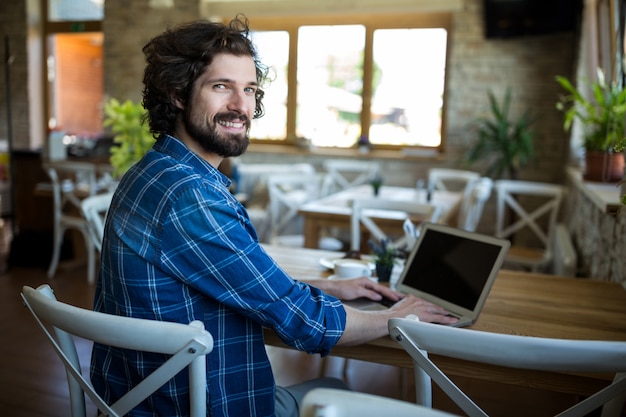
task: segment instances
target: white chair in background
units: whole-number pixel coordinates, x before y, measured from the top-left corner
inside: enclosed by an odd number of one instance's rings
[[[285,164],[263,163],[245,163],[235,159],[232,163],[238,174],[237,193],[244,196],[246,208],[251,221],[257,232],[260,242],[269,242],[270,214],[268,184],[267,184],[269,176],[278,175],[289,176],[293,174],[307,174],[313,176],[316,172],[315,167],[309,163]]]
[[[441,210],[438,206],[430,204],[421,204],[409,201],[395,200],[389,200],[378,198],[372,198],[368,199],[356,199],[352,201],[351,228],[351,250],[359,252],[362,245],[361,238],[361,226],[365,227],[375,241],[379,242],[384,239],[390,239],[393,246],[400,248],[406,245],[407,236],[405,235],[404,226],[399,226],[397,236],[389,235],[382,230],[376,223],[375,216],[383,211],[391,211],[400,212],[398,220],[403,221],[416,217],[422,221],[433,222],[437,222],[441,215]]]
[[[615,374],[612,384],[573,406],[559,415],[563,417],[584,416],[603,405],[602,417],[620,417],[626,395],[626,341],[612,341],[571,340],[533,337],[519,335],[494,333],[421,322],[413,319],[393,318],[388,323],[390,336],[400,344],[414,360],[415,370],[417,403],[427,406],[432,406],[432,380],[470,417],[487,417],[486,413],[465,394],[458,386],[454,384],[438,366],[428,358],[430,354],[509,368],[559,372],[596,373],[605,372]]]
[[[324,388],[316,388],[306,393],[304,397],[300,408],[299,417],[378,417],[382,416],[401,417],[450,417],[454,415],[415,404],[390,398],[347,390]]]
[[[380,163],[372,161],[367,161],[335,159],[324,160],[323,167],[326,172],[322,189],[322,195],[327,195],[348,188],[367,183],[371,179],[380,174]]]
[[[86,198],[81,201],[81,211],[88,224],[89,232],[93,245],[99,253],[101,250],[104,231],[106,214],[107,214],[113,196],[113,192],[109,192],[107,193],[94,195]]]
[[[323,178],[323,174],[284,174],[268,176],[267,182],[269,197],[269,243],[285,246],[304,247],[304,238],[302,220],[298,213],[299,207],[305,203],[320,197]],[[342,242],[332,237],[321,237],[319,244],[320,249],[333,250],[341,250],[343,246]]]
[[[494,183],[492,179],[487,177],[482,177],[471,181],[462,201],[457,222],[457,227],[469,231],[475,232],[480,221],[485,204],[491,195]]]
[[[559,211],[565,190],[562,186],[553,184],[514,180],[497,180],[495,184],[497,199],[496,236],[511,240],[512,244],[505,261],[509,266],[517,266],[537,272],[549,266],[552,260],[552,242]]]
[[[125,415],[185,368],[189,368],[190,404],[190,416],[195,417],[206,417],[207,394],[206,383],[206,355],[213,350],[213,338],[200,321],[194,321],[188,325],[177,323],[140,319],[106,314],[84,309],[57,301],[51,288],[46,284],[35,289],[27,286],[23,286],[22,299],[51,343],[55,351],[65,366],[69,386],[72,417],[86,417],[85,393],[103,414],[109,416],[121,416]],[[73,337],[77,337],[124,349],[173,355],[167,361],[121,398],[113,404],[107,404],[95,391],[83,373]]]
[[[97,190],[96,165],[88,162],[68,161],[63,160],[44,162],[43,167],[51,181],[51,188],[53,200],[53,247],[51,260],[47,275],[51,278],[55,275],[60,258],[64,235],[67,230],[72,229],[80,231],[84,240],[87,259],[88,281],[92,284],[95,280],[95,255],[88,224],[80,212],[80,206],[82,198],[95,194]]]
[[[467,192],[472,182],[477,180],[480,178],[480,174],[476,172],[464,170],[448,168],[431,168],[428,172],[428,181],[427,185],[428,191],[432,193],[436,190],[459,191]]]

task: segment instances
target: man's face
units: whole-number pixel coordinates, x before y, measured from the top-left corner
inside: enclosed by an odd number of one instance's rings
[[[246,149],[249,143],[248,133],[256,105],[255,94],[258,87],[256,76],[256,70],[253,59],[248,56],[236,56],[229,54],[220,54],[215,57],[213,61],[195,83],[189,100],[182,113],[184,127],[191,138],[200,144],[204,150],[225,157],[241,155]]]

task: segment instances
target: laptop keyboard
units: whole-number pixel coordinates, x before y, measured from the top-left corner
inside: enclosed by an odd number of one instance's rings
[[[394,301],[386,297],[383,297],[378,303],[388,308],[392,307],[397,301]]]

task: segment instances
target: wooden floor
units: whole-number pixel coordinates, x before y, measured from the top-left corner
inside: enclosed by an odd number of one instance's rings
[[[35,287],[44,283],[50,284],[59,300],[85,308],[91,308],[94,289],[86,283],[86,265],[63,264],[53,279],[47,279],[45,268],[40,267],[17,267],[5,268],[7,246],[0,238],[0,330],[3,342],[0,346],[0,416],[19,417],[70,417],[67,385],[64,369],[48,342],[21,301],[20,294],[22,286],[27,285]],[[276,348],[268,348],[277,383],[281,385],[289,385],[322,375],[344,378],[353,390],[414,401],[414,387],[411,372],[403,372],[393,367],[350,360],[344,374],[344,359],[329,356],[324,359],[298,352]],[[571,400],[535,390],[521,390],[511,386],[495,386],[477,381],[468,381],[466,385],[469,395],[476,399],[492,416],[546,416],[553,415]],[[88,368],[92,345],[84,341],[77,341],[83,368]],[[434,394],[436,407],[459,413],[436,388]],[[90,415],[95,415],[95,409],[92,404]]]

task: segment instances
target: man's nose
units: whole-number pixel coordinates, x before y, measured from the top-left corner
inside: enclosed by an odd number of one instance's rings
[[[228,110],[234,111],[248,115],[250,111],[251,104],[255,100],[243,91],[234,91],[229,100],[228,105]]]

